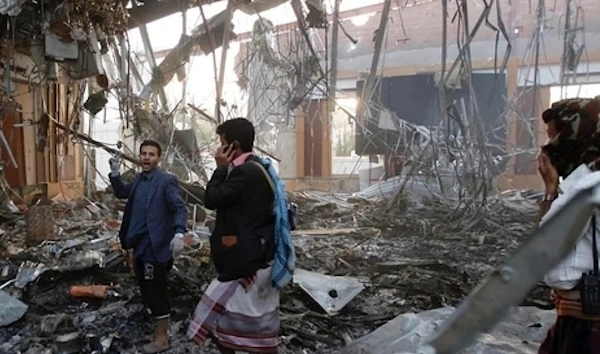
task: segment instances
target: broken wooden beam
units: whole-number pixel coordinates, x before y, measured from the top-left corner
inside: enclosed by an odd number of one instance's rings
[[[172,49],[168,53],[162,62],[158,65],[157,69],[160,75],[153,75],[152,79],[145,85],[139,97],[144,100],[148,99],[153,91],[157,87],[163,87],[170,82],[175,73],[184,61],[187,61],[196,47],[200,47],[205,55],[212,52],[221,45],[224,37],[231,39],[237,38],[232,30],[233,26],[229,27],[229,31],[226,33],[227,9],[214,16],[208,20],[208,24],[202,23],[193,29],[190,36],[183,36],[178,44]],[[215,47],[211,43],[211,34],[215,39]],[[210,33],[205,29],[210,28]]]
[[[302,5],[300,0],[292,0],[291,4],[296,17],[297,18],[298,28],[304,38],[311,53],[314,58],[320,58],[320,57],[312,44],[312,42],[308,33],[305,19],[302,10]],[[326,74],[320,64],[318,64],[318,68],[320,75],[320,79],[326,79]]]
[[[139,160],[130,156],[125,154],[118,150],[110,147],[100,142],[93,139],[87,135],[77,132],[66,126],[60,123],[54,118],[46,114],[50,120],[52,120],[57,128],[62,130],[92,145],[103,149],[113,155],[118,156],[136,165],[140,165],[141,164]]]
[[[139,27],[140,34],[144,47],[144,48],[150,69],[153,74],[153,78],[159,68],[156,63],[154,52],[148,32],[145,24],[141,24]],[[161,105],[162,110],[165,112],[169,111],[168,104],[168,100],[163,85],[157,85],[156,89],[157,89]]]
[[[359,122],[365,122],[365,114],[369,105],[371,98],[379,64],[379,60],[384,42],[388,19],[391,6],[391,0],[385,0],[381,16],[379,28],[376,31],[375,48],[373,54],[372,61],[369,74],[363,86],[361,96],[358,105],[356,117]]]
[[[294,230],[291,235],[298,236],[326,236],[341,235],[345,235],[353,233],[358,231],[360,229],[354,228],[335,228],[331,229],[323,229],[301,230]]]
[[[79,133],[60,123],[48,115],[49,119],[55,123],[56,127],[96,147],[101,148],[111,154],[117,156],[138,166],[142,163],[138,159],[123,153],[100,142],[93,139],[85,134]],[[192,200],[187,199],[189,202],[202,205],[204,197],[204,189],[202,186],[189,183],[179,180],[180,188],[186,195],[190,196]]]
[[[66,126],[60,123],[54,118],[46,114],[47,117],[54,123],[57,128],[62,130],[92,145],[103,149],[113,155],[118,156],[136,165],[141,165],[140,161],[137,159],[127,155],[116,149],[110,147],[100,142],[93,139],[87,135],[77,132]]]
[[[337,81],[338,69],[339,32],[340,20],[339,12],[341,0],[335,0],[334,9],[332,29],[331,60],[329,77],[328,98],[328,119],[333,119],[333,114],[335,110],[336,102]]]
[[[219,123],[223,121],[221,113],[221,98],[223,89],[226,67],[226,63],[229,45],[229,36],[224,35],[222,41],[221,61],[220,61],[218,81],[217,82],[216,93],[215,112],[214,116]],[[231,23],[235,9],[233,0],[228,0],[228,3],[226,11],[226,19],[224,25],[224,33],[228,33],[233,26]]]

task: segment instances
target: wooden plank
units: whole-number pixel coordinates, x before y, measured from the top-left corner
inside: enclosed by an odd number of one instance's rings
[[[32,205],[33,204],[38,200],[40,196],[44,196],[46,193],[45,186],[40,184],[37,184],[23,188],[21,193],[21,197],[28,205]]]
[[[35,155],[36,183],[41,183],[47,181],[46,160],[46,151],[45,142],[38,135],[42,134],[43,131],[38,123],[34,127],[35,149]],[[44,99],[46,92],[46,88],[43,86],[37,86],[33,93],[33,118],[35,122],[40,122],[40,119],[44,110],[44,103],[48,98]],[[41,151],[40,148],[44,148]]]
[[[43,167],[44,169],[44,182],[49,182],[51,179],[51,158],[50,137],[54,134],[50,130],[52,126],[48,123],[44,133],[46,141],[45,142],[44,157],[43,155],[44,161]],[[43,94],[44,100],[42,108],[43,112],[42,114],[49,111],[51,104],[51,88],[54,84],[52,82],[48,82],[44,90]]]
[[[313,177],[306,177],[301,179],[285,180],[286,190],[290,192],[318,191],[327,192],[338,192],[341,190],[342,180],[340,179],[332,179]]]
[[[305,154],[304,158],[305,172],[305,176],[316,177],[322,177],[323,141],[322,142],[323,129],[323,108],[325,100],[317,99],[309,100],[307,115],[305,119]]]
[[[330,114],[328,105],[330,104],[330,100],[323,100],[321,107],[321,175],[320,177],[331,177],[332,173],[332,147]]]
[[[296,130],[296,165],[297,177],[301,178],[306,176],[304,161],[305,161],[305,133],[306,135],[305,126],[305,115],[303,110],[300,106],[296,110],[295,128]]]
[[[57,181],[71,180],[76,180],[76,167],[74,152],[74,146],[70,141],[70,137],[68,133],[64,131],[57,131],[57,164],[58,172]],[[77,90],[73,87],[69,93],[69,87],[65,84],[60,84],[58,87],[58,98],[57,96],[59,114],[58,118],[60,123],[66,126],[70,126],[74,117],[70,116],[71,110],[71,100],[69,96],[73,97],[77,97]]]
[[[74,153],[73,154],[75,161],[75,175],[74,179],[79,180],[83,180],[84,176],[84,161],[83,144],[73,144],[70,150]],[[80,123],[78,133],[83,133],[84,124],[83,119],[88,118],[80,111],[77,113],[78,107],[76,107],[76,101],[72,99],[69,101],[70,113],[73,117],[73,119],[79,119]],[[79,97],[80,93],[80,87],[77,83],[73,89],[76,94],[74,97]],[[77,117],[73,116],[76,114],[79,116]]]
[[[47,196],[49,200],[62,194],[70,200],[80,199],[84,192],[84,182],[80,180],[78,181],[69,181],[65,180],[65,181],[46,184],[47,188]]]
[[[10,154],[3,144],[2,149],[1,157],[4,164],[4,175],[9,185],[14,188],[20,188],[26,186],[25,171],[24,143],[23,134],[23,130],[19,127],[13,126],[22,122],[21,106],[14,102],[3,102],[2,115],[2,131],[9,145],[17,165],[16,168],[11,161]]]
[[[29,186],[37,184],[36,156],[35,131],[35,125],[26,125],[21,128],[23,136],[24,152],[25,185]],[[30,91],[27,84],[17,82],[16,85],[19,95],[14,100],[21,105],[23,114],[22,119],[25,122],[32,122],[36,121],[34,104],[35,94],[35,88]]]
[[[356,118],[357,122],[361,122],[364,126],[365,121],[366,123],[365,113],[371,101],[371,96],[375,87],[377,72],[380,62],[380,56],[385,37],[389,14],[391,6],[391,0],[384,0],[382,12],[380,18],[380,23],[378,28],[374,35],[374,48],[369,73],[365,81],[359,102],[357,107]]]
[[[68,107],[69,109],[67,94],[67,85],[63,84],[59,84],[58,87],[57,106],[59,114],[59,121],[63,124],[69,126],[69,122]],[[57,151],[57,157],[66,157],[69,153],[69,142],[68,135],[64,132],[57,132],[57,138],[58,142]],[[60,158],[59,161],[60,164]]]
[[[36,149],[36,169],[37,183],[42,183],[48,181],[47,160],[47,149],[41,152]],[[38,139],[37,134],[39,134],[39,128],[38,126],[35,127],[36,141],[37,145]]]
[[[320,229],[302,230],[298,230],[292,231],[292,235],[298,236],[302,235],[303,236],[323,236],[330,235],[328,236],[339,235],[346,235],[360,230],[356,228],[335,228],[333,229]]]
[[[54,122],[50,121],[49,123],[48,134],[47,159],[46,165],[48,178],[47,179],[48,182],[56,182],[56,128]],[[52,82],[48,82],[47,101],[47,111],[54,116],[57,114],[56,109],[56,85]]]

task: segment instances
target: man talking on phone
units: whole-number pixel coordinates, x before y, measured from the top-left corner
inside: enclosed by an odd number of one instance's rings
[[[273,283],[272,272],[276,252],[274,202],[275,198],[281,194],[274,186],[273,178],[267,170],[273,167],[263,165],[262,159],[252,153],[255,135],[253,124],[244,118],[237,118],[226,121],[217,127],[216,132],[222,142],[215,155],[217,167],[206,187],[204,206],[217,211],[215,226],[211,236],[211,251],[218,277],[210,284],[195,311],[188,330],[189,338],[200,344],[211,338],[223,354],[230,354],[240,351],[254,353],[277,353],[279,325],[279,287]]]

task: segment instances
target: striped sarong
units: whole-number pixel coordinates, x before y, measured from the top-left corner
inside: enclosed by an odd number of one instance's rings
[[[203,343],[210,337],[219,345],[232,350],[254,353],[276,353],[279,342],[278,334],[280,326],[279,319],[279,291],[271,286],[271,267],[257,271],[255,278],[238,281],[221,282],[216,279],[212,281],[196,308],[187,332],[189,338],[199,344]]]
[[[550,295],[551,299],[555,305],[557,314],[558,316],[571,317],[583,320],[595,321],[596,322],[600,321],[600,316],[592,316],[584,314],[582,310],[582,307],[578,291],[559,291],[552,289]],[[567,294],[574,294],[574,296],[564,296]]]
[[[546,337],[538,350],[538,354],[591,354],[600,353],[600,316],[591,316],[583,314],[580,300],[577,291],[570,291],[564,292],[552,290],[550,296],[555,305],[558,316],[556,322],[549,330]]]

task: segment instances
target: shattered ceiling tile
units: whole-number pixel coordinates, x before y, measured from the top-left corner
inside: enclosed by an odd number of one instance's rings
[[[319,273],[298,269],[294,270],[293,282],[298,285],[325,310],[328,314],[333,315],[337,313],[341,310],[351,301],[365,289],[366,281],[357,278],[349,277],[323,275]]]
[[[48,32],[45,36],[45,52],[47,56],[60,60],[70,59],[75,60],[79,58],[79,43],[75,41],[68,43],[61,41],[59,36],[52,32]]]

